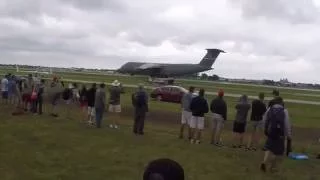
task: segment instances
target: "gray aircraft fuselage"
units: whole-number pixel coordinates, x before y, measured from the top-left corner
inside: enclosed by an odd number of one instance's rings
[[[198,64],[163,64],[151,63],[154,64],[159,65],[160,68],[147,69],[143,70],[138,68],[147,63],[131,62],[129,62],[124,65],[117,71],[120,73],[125,73],[134,75],[138,75],[159,76],[182,76],[188,74],[193,74],[213,69],[214,68],[208,67],[204,67]]]
[[[134,62],[129,62],[125,64],[119,69],[118,68],[117,72],[126,74],[137,75],[146,75],[156,77],[167,77],[180,76],[193,74],[213,69],[212,66],[221,52],[226,53],[222,50],[218,49],[206,49],[207,51],[206,55],[202,58],[199,64],[170,64],[156,63]]]

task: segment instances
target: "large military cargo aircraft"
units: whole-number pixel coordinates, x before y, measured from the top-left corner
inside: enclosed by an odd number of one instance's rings
[[[135,75],[145,75],[149,76],[153,78],[172,78],[174,77],[187,75],[207,71],[213,69],[212,66],[216,60],[220,53],[226,53],[222,50],[218,49],[206,49],[207,51],[206,55],[202,59],[199,64],[169,64],[157,63],[135,62],[129,62],[125,64],[116,71],[119,73]]]

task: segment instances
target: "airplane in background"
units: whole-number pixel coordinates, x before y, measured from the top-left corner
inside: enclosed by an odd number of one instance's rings
[[[32,70],[25,70],[21,71],[18,66],[17,64],[16,67],[16,72],[23,72],[28,73],[43,74],[47,74],[45,75],[53,74],[52,70],[50,67],[49,72],[48,71],[44,71]]]
[[[199,64],[173,64],[153,63],[133,62],[129,62],[120,67],[116,72],[124,74],[139,75],[145,75],[150,76],[149,81],[154,81],[162,82],[168,84],[173,84],[174,80],[174,77],[186,75],[193,74],[206,71],[213,69],[212,66],[216,60],[220,53],[225,53],[225,51],[218,49],[206,49],[207,51],[206,55],[202,59]]]

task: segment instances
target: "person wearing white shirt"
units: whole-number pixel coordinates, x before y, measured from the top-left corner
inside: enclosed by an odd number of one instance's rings
[[[6,75],[1,81],[1,91],[3,103],[8,104],[8,92],[9,86],[8,75]]]

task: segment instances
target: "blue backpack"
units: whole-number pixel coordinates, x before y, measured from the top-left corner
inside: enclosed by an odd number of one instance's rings
[[[265,133],[269,138],[274,139],[279,139],[284,137],[285,135],[285,115],[284,108],[282,107],[271,107],[269,111],[268,112],[267,116]]]

